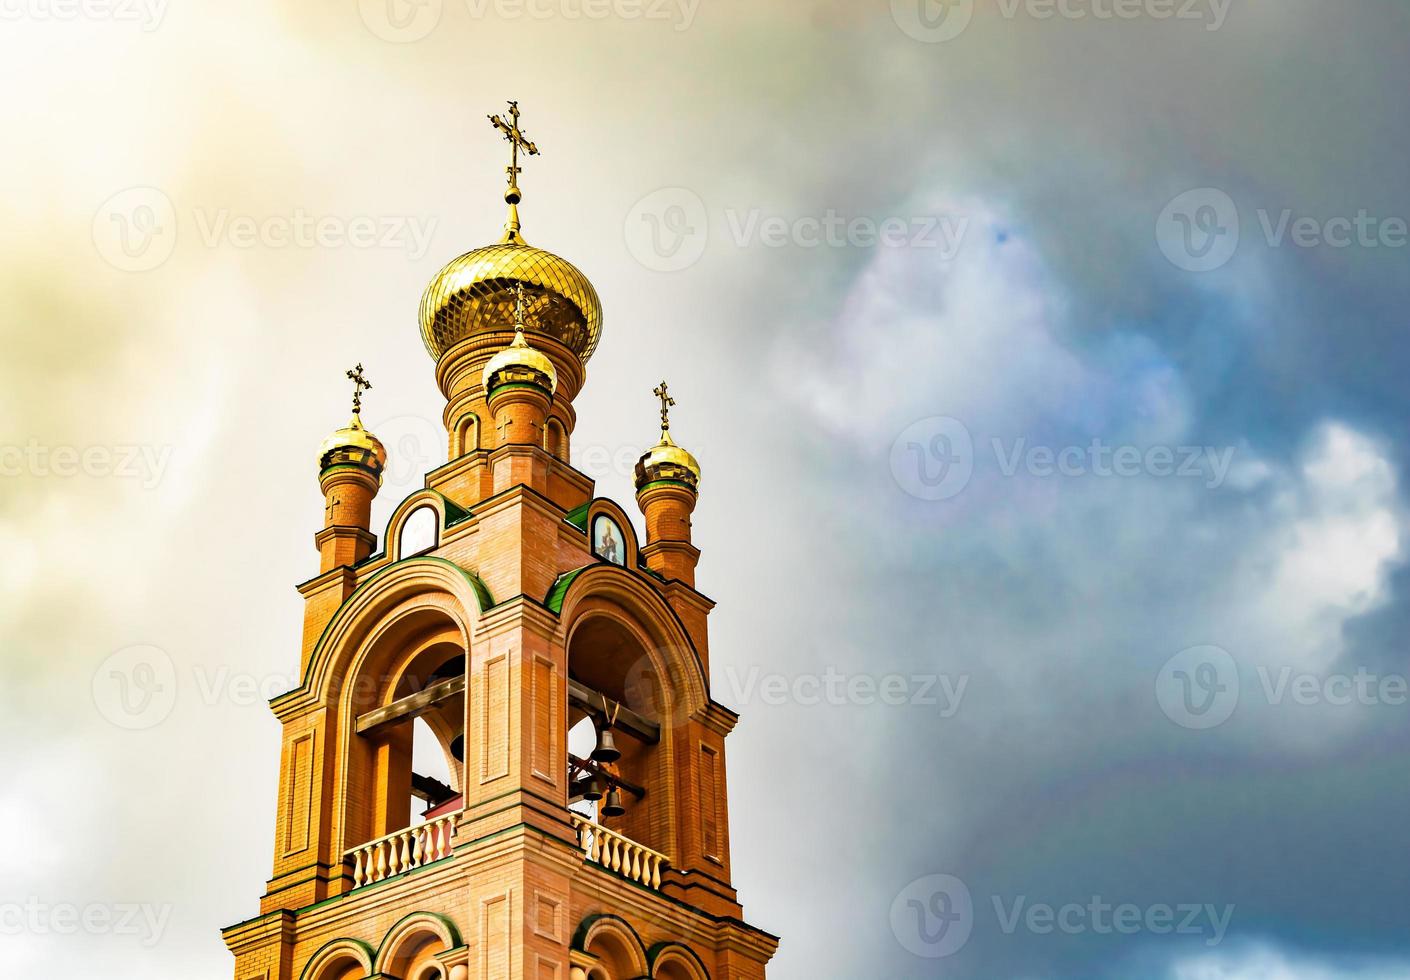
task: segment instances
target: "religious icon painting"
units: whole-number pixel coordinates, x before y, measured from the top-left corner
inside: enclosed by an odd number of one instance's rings
[[[611,518],[605,515],[598,515],[594,520],[592,526],[592,550],[596,556],[606,561],[619,565],[625,565],[625,537],[619,525]]]

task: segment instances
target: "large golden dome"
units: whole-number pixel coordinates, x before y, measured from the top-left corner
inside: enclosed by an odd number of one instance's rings
[[[573,264],[549,252],[528,245],[516,234],[506,236],[509,240],[473,250],[449,262],[433,279],[423,295],[420,310],[420,329],[425,346],[435,359],[456,343],[478,333],[504,330],[507,324],[513,323],[516,284],[523,283],[525,329],[547,334],[567,345],[586,364],[600,340],[602,315],[600,301],[592,284]]]

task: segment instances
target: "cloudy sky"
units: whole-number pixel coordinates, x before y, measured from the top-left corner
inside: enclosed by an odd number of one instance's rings
[[[394,454],[377,521],[441,459],[440,398],[414,320],[421,289],[444,260],[497,236],[503,156],[483,117],[515,97],[543,154],[525,166],[525,236],[579,263],[603,296],[606,334],[581,397],[574,454],[606,495],[630,501],[630,462],[653,438],[652,385],[664,374],[678,396],[675,431],[706,467],[697,523],[702,588],[721,603],[712,618],[715,697],[743,712],[730,754],[735,877],[751,921],[785,938],[770,975],[1005,980],[1379,980],[1410,975],[1406,733],[1410,393],[1407,68],[1410,12],[1400,0],[817,0],[793,3],[722,0],[314,0],[220,8],[178,0],[0,0],[0,330],[0,736],[0,974],[222,979],[231,969],[217,929],[253,915],[268,872],[279,731],[263,701],[292,685],[301,611],[293,586],[315,570],[316,445],[346,417],[345,368],[361,360],[375,382],[365,417]],[[134,728],[115,683],[169,680]]]

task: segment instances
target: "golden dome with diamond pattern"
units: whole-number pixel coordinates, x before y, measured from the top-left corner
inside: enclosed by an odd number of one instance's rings
[[[694,490],[698,488],[702,473],[700,465],[693,455],[673,441],[668,431],[663,431],[660,442],[641,457],[635,467],[636,486],[640,489],[649,483],[664,481],[682,483]]]
[[[586,364],[601,336],[602,312],[599,297],[587,277],[568,261],[552,253],[526,244],[518,233],[517,216],[511,213],[511,225],[501,242],[473,250],[449,262],[433,279],[423,295],[420,310],[421,335],[427,349],[437,360],[449,347],[478,334],[502,331],[513,319],[516,285],[523,283],[525,299],[524,319],[526,330],[546,334],[562,342]]]
[[[347,425],[334,431],[322,444],[319,451],[320,471],[336,466],[356,465],[368,469],[380,478],[387,462],[387,451],[379,439],[364,427],[359,415],[356,411]]]

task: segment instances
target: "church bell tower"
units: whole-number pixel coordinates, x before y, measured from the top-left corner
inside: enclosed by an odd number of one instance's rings
[[[444,398],[448,459],[397,507],[380,535],[369,525],[388,451],[360,420],[362,393],[371,386],[358,364],[352,417],[320,449],[319,481],[325,502],[317,575],[298,587],[306,602],[298,686],[270,702],[283,730],[272,873],[257,916],[223,930],[240,980],[758,980],[779,940],[746,923],[732,882],[724,745],[739,716],[711,698],[707,621],[713,603],[698,590],[690,520],[700,491],[701,467],[670,435],[670,391],[660,384],[661,439],[636,465],[636,486],[645,539],[620,504],[594,495],[593,481],[568,464],[577,396],[602,330],[602,308],[591,282],[567,260],[526,243],[520,228],[520,155],[537,155],[512,104],[490,120],[511,146],[503,238],[450,261],[427,286],[420,308],[420,330]]]

